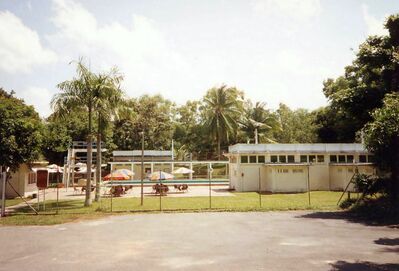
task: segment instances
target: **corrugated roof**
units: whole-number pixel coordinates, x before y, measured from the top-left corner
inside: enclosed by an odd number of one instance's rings
[[[351,143],[316,143],[314,144],[237,144],[229,147],[229,153],[269,153],[267,152],[274,153],[288,152],[311,153],[336,153],[345,152],[366,153],[368,152],[363,144]]]
[[[152,156],[154,157],[167,156],[171,157],[172,155],[172,151],[170,150],[145,150],[144,152],[144,156]],[[113,151],[113,156],[128,156],[126,157],[133,156],[141,156],[141,150],[116,150],[118,151]]]

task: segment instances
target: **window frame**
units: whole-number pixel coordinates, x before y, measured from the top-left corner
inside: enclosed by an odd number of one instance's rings
[[[278,155],[278,162],[281,163],[287,163],[287,156],[285,155]],[[285,161],[281,161],[281,158],[285,158],[283,160]]]

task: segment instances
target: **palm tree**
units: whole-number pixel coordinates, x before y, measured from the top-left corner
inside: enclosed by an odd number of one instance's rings
[[[213,88],[208,91],[204,99],[205,122],[204,124],[211,134],[217,141],[217,151],[218,159],[221,160],[221,143],[223,140],[228,141],[237,130],[237,120],[242,108],[242,94],[235,88],[228,88],[225,84],[218,88]]]
[[[65,81],[57,85],[62,92],[55,95],[52,100],[51,104],[56,116],[65,118],[76,110],[84,110],[88,112],[88,124],[87,147],[87,179],[85,201],[84,206],[91,206],[91,186],[92,152],[92,139],[93,115],[96,111],[99,116],[99,122],[103,122],[107,115],[106,112],[110,112],[109,108],[113,105],[113,101],[117,99],[119,88],[118,84],[121,79],[114,69],[111,72],[97,75],[90,71],[90,69],[83,64],[83,60],[81,58],[77,63],[77,76],[70,80]],[[101,161],[101,143],[99,143],[100,151],[99,153]],[[101,135],[99,139],[101,140]]]
[[[102,155],[101,148],[102,134],[109,125],[112,120],[117,113],[117,110],[121,104],[123,100],[123,92],[120,87],[120,83],[123,79],[123,77],[116,68],[112,68],[110,72],[106,73],[102,73],[94,76],[94,95],[96,98],[96,105],[95,110],[97,113],[98,128],[97,129],[97,152],[96,179],[96,186],[95,201],[99,201],[100,197],[101,166],[102,162]]]
[[[256,102],[255,106],[252,106],[252,102],[248,104],[240,121],[239,122],[241,129],[248,138],[253,138],[256,145],[259,141],[259,138],[261,142],[270,142],[275,143],[274,139],[268,136],[270,132],[277,129],[281,129],[281,126],[276,116],[275,116],[266,109],[265,110],[266,103]]]

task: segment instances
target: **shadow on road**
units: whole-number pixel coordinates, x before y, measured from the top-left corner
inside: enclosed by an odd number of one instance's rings
[[[360,271],[358,270],[367,271],[399,271],[399,264],[393,264],[391,263],[383,264],[368,262],[358,262],[352,263],[344,261],[338,261],[330,265],[333,267],[329,270],[332,271]]]
[[[395,246],[399,245],[399,238],[380,238],[376,240],[373,242],[379,245],[394,246]]]
[[[398,225],[397,221],[370,219],[362,217],[351,212],[345,211],[320,211],[316,212],[313,212],[308,214],[297,216],[297,218],[323,219],[339,219],[354,223],[358,223],[369,226],[387,226],[391,228],[399,228],[399,223]]]

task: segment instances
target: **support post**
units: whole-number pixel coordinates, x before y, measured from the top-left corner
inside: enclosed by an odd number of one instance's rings
[[[162,184],[161,171],[160,169],[159,184],[159,195],[160,207],[160,211],[162,211],[162,190],[163,192]]]
[[[309,164],[308,166],[308,170],[307,174],[308,172],[307,176],[308,174],[307,178],[308,176],[307,180],[308,196],[308,202],[309,206],[311,205],[310,192],[310,165],[312,164]]]
[[[141,206],[143,206],[143,189],[144,173],[144,131],[142,131],[142,143],[141,160]]]
[[[208,169],[209,185],[209,208],[212,209],[212,203],[211,186],[212,172],[213,170],[211,166],[211,163],[209,163],[208,165]]]
[[[3,175],[1,176],[2,182],[1,200],[1,217],[4,217],[5,215],[5,196],[6,182],[6,178],[7,172],[5,171],[0,173]]]
[[[262,203],[261,190],[261,169],[259,166],[258,173],[258,177],[259,185],[258,183],[259,187],[259,203],[260,207],[262,207]]]
[[[189,179],[192,180],[193,178],[193,171],[192,173],[193,169],[193,164],[191,160],[189,166],[189,167],[191,171],[190,171],[189,175]]]

